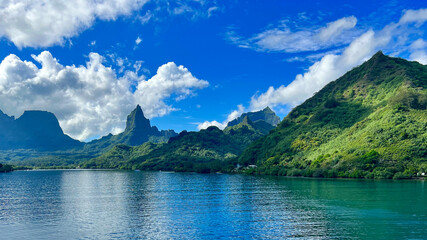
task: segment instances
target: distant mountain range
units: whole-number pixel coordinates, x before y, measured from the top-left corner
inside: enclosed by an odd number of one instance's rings
[[[0,150],[5,150],[28,149],[38,151],[60,151],[74,149],[74,150],[83,149],[89,151],[105,151],[118,144],[125,144],[131,146],[136,146],[146,142],[167,142],[170,137],[179,135],[172,130],[165,130],[159,131],[156,126],[151,126],[150,121],[144,117],[143,113],[139,105],[127,116],[126,128],[125,131],[117,135],[110,134],[100,139],[94,140],[88,143],[84,143],[74,139],[63,133],[58,121],[54,114],[46,111],[25,111],[22,116],[16,119],[5,114],[0,110]]]
[[[238,118],[231,121],[227,124],[227,127],[235,126],[236,125],[243,121],[244,118],[247,117],[254,123],[258,122],[259,121],[263,121],[275,127],[276,126],[280,123],[280,118],[268,107],[267,107],[261,111],[244,113],[239,117]]]
[[[54,114],[43,111],[27,111],[19,118],[10,117],[1,112],[0,117],[0,134],[1,148],[0,159],[28,165],[51,167],[78,163],[84,161],[80,166],[86,168],[129,168],[197,171],[198,163],[211,163],[217,161],[226,161],[236,158],[250,143],[266,134],[280,122],[280,118],[268,107],[261,111],[245,113],[238,118],[229,123],[228,127],[223,131],[215,127],[197,132],[182,131],[179,135],[174,130],[163,130],[159,131],[157,127],[151,126],[150,122],[144,115],[139,105],[127,116],[126,127],[122,133],[115,135],[110,134],[99,139],[86,143],[79,142],[64,134]]]
[[[85,150],[107,150],[113,147],[118,144],[124,144],[130,146],[137,146],[142,144],[146,142],[155,142],[153,143],[167,142],[169,138],[179,135],[173,130],[163,130],[159,131],[157,127],[151,125],[149,120],[145,117],[141,108],[138,104],[137,106],[127,117],[126,127],[124,131],[118,135],[114,135],[110,134],[101,138],[101,139],[91,141],[85,145]]]
[[[387,178],[410,178],[427,171],[427,66],[397,58],[387,57],[379,51],[369,60],[327,85],[304,103],[296,107],[280,122],[280,118],[268,107],[261,111],[245,113],[229,123],[224,130],[213,127],[196,132],[183,131],[179,135],[172,130],[160,131],[145,118],[139,105],[128,115],[125,132],[115,135],[109,135],[85,144],[72,139],[63,133],[53,113],[38,111],[26,111],[18,120],[0,112],[0,150],[9,150],[14,156],[0,158],[7,161],[25,156],[15,149],[32,149],[37,151],[33,155],[37,156],[42,151],[54,151],[72,149],[67,152],[65,164],[69,164],[74,167],[155,170],[211,172],[239,172],[276,175],[317,177],[372,178],[378,179]],[[45,157],[37,159],[42,165],[47,161]],[[54,154],[53,159],[60,159]]]
[[[187,171],[208,172],[214,172],[226,165],[232,170],[235,166],[230,161],[236,159],[245,148],[254,141],[267,133],[275,127],[263,119],[266,119],[273,123],[277,122],[278,117],[268,108],[261,111],[246,113],[234,121],[234,125],[228,127],[222,131],[216,127],[212,127],[198,132],[191,132],[183,131],[177,136],[169,139],[168,143],[160,144],[146,143],[140,146],[135,147],[131,147],[124,145],[117,145],[108,152],[98,157],[83,163],[80,167],[87,168],[119,168],[130,169],[153,170]]]

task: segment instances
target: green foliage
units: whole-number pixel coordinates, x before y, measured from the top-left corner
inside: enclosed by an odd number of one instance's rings
[[[402,110],[415,109],[425,110],[427,107],[427,94],[424,92],[418,89],[411,88],[406,86],[405,86],[397,92],[389,101],[392,106],[397,109]]]
[[[13,171],[13,166],[5,164],[1,164],[0,162],[0,173],[10,172]]]
[[[130,169],[133,167],[128,165],[128,161],[136,157],[142,156],[147,154],[154,150],[154,149],[159,148],[162,144],[156,144],[148,142],[138,146],[134,147],[121,144],[115,146],[104,154],[98,157],[89,160],[84,162],[79,165],[81,168],[85,168],[112,169]]]
[[[99,139],[92,141],[84,145],[84,150],[93,152],[94,151],[104,153],[108,151],[118,144],[124,144],[130,146],[137,146],[147,142],[158,143],[162,143],[167,142],[169,138],[178,135],[172,130],[165,130],[159,131],[156,126],[151,126],[150,122],[144,115],[139,105],[127,116],[126,128],[125,131],[117,135],[110,134]]]
[[[190,171],[203,173],[222,172],[232,172],[237,164],[235,160],[248,144],[268,133],[274,127],[262,120],[258,120],[254,123],[246,116],[239,124],[228,127],[223,131],[215,127],[211,127],[205,130],[198,132],[191,132],[183,131],[177,136],[171,138],[166,144],[159,144],[147,143],[137,147],[131,147],[124,145],[117,145],[106,153],[98,157],[85,162],[79,166],[83,168],[108,168],[154,170],[181,171]]]
[[[272,130],[268,135],[253,143],[239,156],[238,163],[244,166],[254,164],[258,166],[257,173],[279,175],[284,173],[288,176],[334,177],[354,178],[399,179],[412,177],[423,170],[427,164],[427,67],[417,63],[385,56],[378,52],[373,58],[325,87],[311,98],[292,110],[276,129]]]

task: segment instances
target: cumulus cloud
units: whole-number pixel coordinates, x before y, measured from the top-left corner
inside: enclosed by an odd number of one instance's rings
[[[170,62],[158,68],[156,75],[147,81],[143,80],[138,80],[137,90],[135,92],[135,96],[148,118],[162,116],[176,109],[171,106],[166,104],[165,100],[173,96],[177,102],[193,95],[195,89],[201,89],[206,87],[210,84],[206,81],[195,78],[188,69],[183,66],[177,66],[174,62]]]
[[[140,8],[149,0],[91,0],[69,1],[39,0],[18,0],[14,1],[0,1],[0,37],[5,37],[15,44],[18,48],[27,47],[46,47],[59,44],[63,44],[65,40],[74,36],[93,25],[95,19],[108,20],[114,20],[119,16],[131,14],[135,10]]]
[[[103,65],[103,57],[96,53],[90,53],[88,61],[85,66],[63,66],[47,50],[36,56],[32,55],[33,60],[39,63],[41,67],[30,61],[24,61],[12,54],[6,57],[0,64],[0,109],[10,115],[20,116],[24,110],[33,109],[47,110],[56,114],[65,133],[80,140],[107,134],[108,132],[117,133],[123,129],[126,115],[139,103],[148,119],[157,116],[162,116],[174,110],[173,106],[164,102],[173,95],[176,100],[181,100],[194,94],[194,90],[206,87],[209,83],[196,78],[185,68],[174,63],[167,63],[159,68],[156,75],[147,80],[136,72],[127,71],[122,77],[118,77],[112,68]],[[136,86],[136,90],[132,92],[132,86]]]
[[[224,129],[230,121],[232,121],[237,118],[242,114],[245,112],[245,107],[242,105],[238,105],[238,109],[233,111],[229,114],[228,113],[227,119],[222,122],[221,123],[215,120],[211,121],[206,121],[202,123],[198,124],[197,128],[200,130],[202,129],[206,129],[211,126],[215,126],[219,128],[220,129]]]
[[[372,56],[374,52],[387,47],[391,42],[394,48],[400,45],[406,45],[410,38],[403,37],[407,32],[408,25],[415,23],[419,25],[424,23],[427,19],[425,16],[425,9],[406,11],[398,23],[392,23],[383,28],[382,30],[377,32],[369,30],[351,42],[351,44],[340,54],[327,54],[309,68],[307,72],[297,75],[294,81],[286,86],[283,85],[277,88],[271,87],[265,92],[261,94],[252,96],[250,107],[251,110],[260,110],[267,106],[273,107],[283,105],[294,107],[299,104],[314,94],[330,82],[336,79],[354,67],[365,61]],[[424,62],[425,52],[415,49],[410,57]],[[421,42],[415,42],[413,48],[420,48]],[[394,38],[399,39],[393,42]]]
[[[427,42],[422,39],[418,39],[409,46],[411,52],[410,56],[410,60],[417,61],[422,64],[427,64],[427,51],[426,53],[427,47]]]
[[[329,23],[324,27],[320,27],[316,29],[305,29],[298,31],[293,31],[287,26],[286,22],[282,22],[279,27],[272,28],[257,34],[250,38],[246,39],[239,36],[232,30],[226,33],[226,39],[242,48],[251,48],[260,51],[276,51],[292,53],[308,51],[315,51],[327,48],[338,46],[349,43],[353,38],[353,32],[349,32],[348,30],[353,29],[357,23],[357,19],[353,16],[348,16]]]

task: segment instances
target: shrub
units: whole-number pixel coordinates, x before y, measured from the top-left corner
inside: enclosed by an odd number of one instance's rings
[[[287,176],[302,176],[302,171],[299,169],[292,169],[288,171],[287,172]]]

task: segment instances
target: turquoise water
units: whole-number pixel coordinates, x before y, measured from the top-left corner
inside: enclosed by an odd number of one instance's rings
[[[234,175],[152,172],[59,170],[57,171],[19,171],[0,175],[0,239],[172,239],[283,239],[290,238],[313,239],[427,239],[427,187],[424,181],[369,181],[287,178]]]

